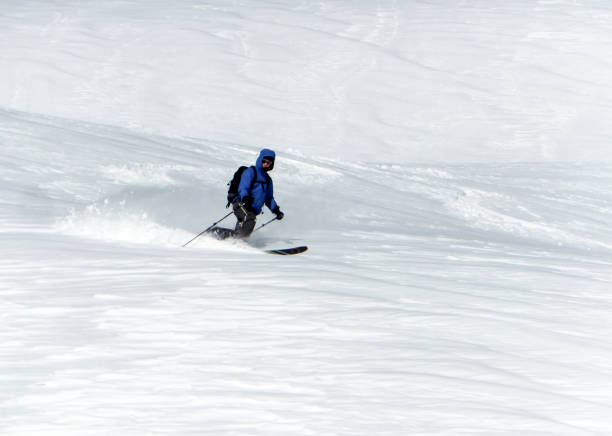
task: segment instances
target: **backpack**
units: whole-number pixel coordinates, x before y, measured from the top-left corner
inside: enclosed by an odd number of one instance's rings
[[[248,167],[244,166],[240,166],[236,171],[233,176],[232,180],[227,184],[229,187],[227,195],[227,202],[226,209],[230,206],[238,195],[238,189],[241,179],[243,172],[248,169],[252,168],[254,172],[254,176],[250,186],[249,191],[251,190],[257,178],[257,172],[255,166]]]

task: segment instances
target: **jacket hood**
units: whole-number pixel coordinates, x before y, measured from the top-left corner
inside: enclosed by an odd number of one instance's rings
[[[261,170],[263,170],[262,162],[265,157],[271,157],[274,161],[275,157],[275,153],[273,150],[269,149],[262,149],[256,162],[256,167]]]

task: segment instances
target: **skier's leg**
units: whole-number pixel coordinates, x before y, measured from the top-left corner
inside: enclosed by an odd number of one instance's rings
[[[255,226],[256,222],[256,215],[251,211],[247,209],[242,205],[237,202],[233,206],[233,210],[235,215],[237,219],[234,235],[235,237],[244,238],[249,236],[252,232]]]

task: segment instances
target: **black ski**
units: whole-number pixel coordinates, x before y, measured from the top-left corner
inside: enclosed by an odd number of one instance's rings
[[[304,252],[309,248],[306,246],[299,246],[295,247],[280,249],[265,249],[261,251],[271,254],[284,255],[292,255],[299,254]],[[207,232],[207,233],[216,239],[221,240],[232,238],[235,234],[234,230],[228,228],[218,227],[214,227]]]
[[[308,248],[307,246],[298,246],[300,247],[295,247],[282,249],[264,250],[266,253],[282,255],[292,255],[301,253],[305,252]]]
[[[208,233],[214,238],[220,240],[222,240],[233,237],[235,233],[234,230],[228,228],[218,227],[213,227]]]

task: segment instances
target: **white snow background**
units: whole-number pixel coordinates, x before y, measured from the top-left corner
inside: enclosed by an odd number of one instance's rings
[[[590,0],[394,1],[2,0],[0,7],[0,435],[611,435],[612,427],[612,169],[609,152],[612,129],[612,3]],[[226,182],[239,165],[253,163],[261,147],[276,149],[275,195],[287,217],[254,233],[249,242],[219,242],[204,236],[185,249],[180,246],[224,214]],[[306,244],[310,250],[297,256],[272,256],[260,250]]]

